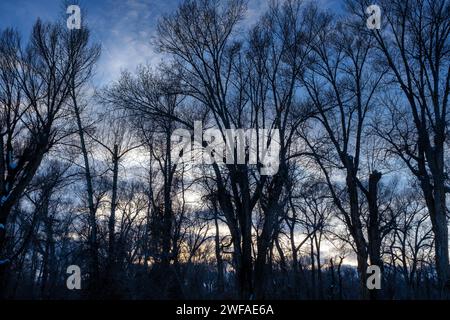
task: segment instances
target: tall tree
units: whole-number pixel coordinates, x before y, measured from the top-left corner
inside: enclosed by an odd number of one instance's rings
[[[84,25],[79,29],[74,29],[66,32],[67,52],[72,69],[71,77],[69,83],[69,88],[70,102],[73,109],[72,113],[76,121],[77,131],[79,138],[79,147],[83,156],[85,181],[86,185],[86,195],[89,212],[89,222],[90,234],[89,238],[90,258],[90,287],[91,291],[96,291],[98,286],[99,272],[98,241],[97,236],[97,224],[96,213],[98,205],[95,203],[92,170],[92,165],[89,160],[89,152],[86,140],[85,129],[82,117],[82,106],[80,102],[83,91],[89,83],[93,68],[100,54],[100,47],[97,45],[91,45],[89,38],[90,34],[89,29]]]
[[[448,227],[446,195],[449,191],[446,170],[446,140],[448,133],[448,109],[450,90],[450,3],[444,0],[432,1],[421,0],[405,1],[380,1],[383,12],[382,28],[373,30],[371,34],[376,41],[380,62],[389,67],[388,81],[394,84],[389,91],[390,99],[386,99],[387,118],[392,120],[392,123],[382,122],[378,128],[379,133],[391,146],[392,152],[396,154],[419,181],[429,212],[435,237],[435,248],[436,268],[441,289],[449,288],[450,273],[449,268]],[[365,5],[364,1],[351,2],[354,13],[361,15],[361,6]],[[407,106],[405,115],[402,106]],[[404,97],[397,99],[399,93]]]
[[[70,80],[73,74],[71,59],[67,54],[67,44],[64,29],[59,25],[46,24],[38,20],[33,28],[28,46],[24,49],[17,33],[11,30],[2,31],[0,42],[0,107],[0,248],[1,253],[5,245],[8,216],[21,197],[23,192],[34,176],[45,155],[56,142],[65,134],[64,129],[60,124],[66,114],[65,109],[70,90]],[[0,263],[1,267],[0,274],[4,268],[10,261],[8,257],[3,257]],[[0,275],[0,280],[3,284],[4,277]]]

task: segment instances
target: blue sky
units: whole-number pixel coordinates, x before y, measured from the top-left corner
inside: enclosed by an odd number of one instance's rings
[[[79,0],[81,7],[87,11],[87,16],[83,15],[82,19],[88,24],[92,34],[92,40],[102,44],[102,55],[97,68],[95,79],[98,84],[105,84],[109,81],[117,79],[121,71],[127,69],[132,71],[141,63],[157,64],[160,58],[152,49],[149,41],[153,35],[157,20],[162,15],[174,11],[181,0]],[[9,27],[17,28],[24,38],[28,37],[33,24],[39,16],[43,21],[55,21],[64,14],[65,9],[61,0],[0,0],[0,30]],[[258,17],[266,8],[269,0],[249,0],[246,22],[251,23],[256,22]],[[314,0],[326,7],[335,8],[339,7],[340,0]]]

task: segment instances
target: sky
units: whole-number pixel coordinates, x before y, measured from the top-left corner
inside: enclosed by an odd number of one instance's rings
[[[157,65],[161,58],[153,49],[150,42],[155,33],[155,28],[159,17],[174,11],[182,0],[78,0],[79,5],[85,11],[82,15],[83,24],[88,24],[93,42],[100,43],[102,48],[102,54],[95,69],[94,86],[102,86],[118,79],[122,70],[128,70],[132,72],[141,64]],[[65,13],[66,9],[62,0],[0,0],[0,31],[5,28],[12,27],[18,30],[24,41],[28,38],[33,25],[38,18],[47,22],[56,21],[62,17],[69,17]],[[249,25],[256,23],[259,17],[268,7],[269,0],[248,0],[248,8],[244,22]],[[338,12],[342,7],[342,0],[314,0],[318,5]],[[324,252],[332,251],[329,244],[325,242],[322,248]],[[349,264],[356,264],[351,256],[345,263]],[[130,166],[136,165],[132,162]]]
[[[83,23],[87,23],[92,33],[92,40],[102,45],[102,54],[97,66],[94,80],[97,85],[105,85],[110,81],[117,80],[122,70],[134,71],[139,64],[146,64],[155,65],[162,59],[154,51],[150,43],[159,17],[174,11],[182,0],[81,0],[77,1],[86,13],[82,15]],[[55,21],[64,16],[65,10],[62,0],[0,0],[0,30],[9,27],[15,28],[21,33],[23,38],[27,38],[36,19],[40,18],[44,21]],[[249,24],[255,23],[260,15],[264,12],[270,0],[248,0],[248,9],[245,22]],[[342,0],[311,0],[322,6],[332,9],[339,10]]]

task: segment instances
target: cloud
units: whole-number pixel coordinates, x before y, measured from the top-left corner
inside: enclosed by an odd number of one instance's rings
[[[122,70],[128,69],[133,70],[140,64],[151,63],[157,57],[150,43],[158,15],[159,10],[155,10],[155,1],[133,0],[126,1],[108,1],[108,4],[97,9],[102,12],[96,12],[95,19],[90,25],[94,41],[100,42],[102,46],[102,56],[98,65],[97,80],[102,84],[107,81],[113,80],[118,78]]]
[[[174,11],[182,0],[99,0],[93,1],[79,0],[80,5],[85,9],[87,15],[82,17],[90,28],[93,42],[102,44],[102,55],[98,64],[94,82],[102,86],[112,80],[116,80],[120,75],[122,70],[135,70],[139,64],[156,64],[161,60],[161,56],[156,53],[150,42],[154,34],[158,19],[163,15]],[[0,28],[17,27],[25,39],[27,39],[32,26],[38,17],[47,21],[56,21],[62,13],[62,0],[41,0],[36,2],[25,0],[0,0]],[[249,0],[247,12],[243,22],[244,27],[249,27],[256,23],[261,15],[265,12],[269,5],[270,0]],[[334,6],[337,0],[317,0],[320,6]]]

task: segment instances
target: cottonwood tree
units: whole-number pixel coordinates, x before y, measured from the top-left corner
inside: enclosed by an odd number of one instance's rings
[[[389,123],[383,122],[384,127],[379,127],[380,136],[391,144],[392,150],[418,179],[428,208],[435,238],[435,248],[436,268],[441,289],[448,288],[449,277],[448,226],[446,196],[448,190],[446,168],[446,142],[448,127],[447,118],[450,89],[450,45],[449,41],[450,31],[450,2],[443,0],[430,2],[422,0],[413,1],[382,1],[383,15],[383,29],[373,31],[372,35],[376,42],[381,62],[389,67],[388,81],[395,83],[388,94],[392,97],[403,94],[394,104],[401,110],[406,110],[401,106],[406,106],[407,113],[402,115],[396,112],[397,108],[387,108],[393,122]]]
[[[141,147],[141,143],[136,139],[135,134],[129,121],[123,112],[106,111],[99,114],[103,120],[101,124],[93,134],[86,132],[87,134],[98,146],[96,153],[100,153],[100,148],[106,155],[105,161],[112,176],[111,183],[110,208],[110,212],[108,220],[108,252],[106,278],[112,281],[116,259],[115,253],[116,245],[116,241],[115,237],[116,231],[116,211],[118,203],[119,181],[120,174],[119,169],[126,155],[135,150]]]
[[[260,158],[256,170],[247,164],[228,164],[219,166],[217,162],[212,164],[219,192],[218,201],[232,235],[238,285],[242,298],[249,298],[256,289],[256,296],[263,297],[265,290],[265,273],[268,253],[278,222],[277,218],[286,202],[283,190],[287,185],[287,155],[292,139],[293,130],[301,121],[293,119],[292,112],[296,103],[295,95],[296,81],[305,64],[310,31],[302,22],[302,8],[297,1],[288,1],[283,5],[274,4],[260,23],[268,28],[257,27],[251,31],[247,40],[236,37],[235,31],[246,9],[242,1],[232,1],[224,6],[216,1],[186,1],[179,8],[176,14],[164,17],[158,25],[158,37],[156,42],[160,50],[171,55],[175,62],[173,70],[180,79],[182,92],[201,103],[209,112],[211,125],[217,127],[225,141],[225,130],[241,128],[280,130],[281,141],[268,141],[267,146],[280,144],[279,169],[272,179],[260,174],[262,163]],[[254,276],[252,257],[252,213],[258,203],[264,212],[264,222],[257,238],[257,253]],[[253,277],[261,279],[253,284]]]
[[[420,298],[418,291],[420,287],[422,279],[420,274],[421,264],[425,262],[432,251],[432,230],[428,214],[425,203],[423,199],[417,199],[416,193],[419,186],[412,185],[402,192],[396,195],[390,209],[392,217],[393,231],[389,234],[385,244],[385,250],[390,257],[390,267],[395,268],[399,267],[406,284],[405,296],[409,298]]]
[[[118,110],[124,111],[130,119],[135,131],[140,138],[140,142],[148,153],[149,161],[147,165],[148,179],[148,197],[149,203],[147,224],[148,231],[153,236],[145,242],[146,249],[155,260],[160,268],[165,271],[169,269],[174,271],[172,279],[178,278],[171,263],[178,260],[180,219],[182,220],[184,213],[184,205],[180,207],[178,220],[174,201],[181,183],[182,193],[186,190],[183,185],[183,178],[184,166],[173,159],[171,135],[177,123],[181,123],[180,113],[183,107],[183,98],[177,94],[177,78],[163,76],[145,67],[139,67],[137,77],[125,72],[119,81],[111,87],[105,89],[100,95],[103,102],[112,105]],[[164,282],[164,287],[169,283]]]
[[[308,97],[305,104],[315,111],[306,126],[302,127],[301,133],[306,145],[305,155],[313,158],[327,183],[332,197],[345,225],[350,233],[358,260],[358,269],[362,292],[366,292],[366,278],[367,260],[370,254],[371,264],[382,264],[379,258],[380,245],[378,223],[377,187],[382,174],[375,170],[369,174],[369,186],[365,187],[361,182],[362,178],[360,174],[363,138],[366,132],[368,120],[383,73],[377,74],[372,71],[373,51],[371,42],[361,38],[354,38],[353,33],[360,29],[353,21],[337,22],[330,14],[318,13],[315,20],[316,28],[320,31],[313,44],[313,63],[301,80]],[[364,223],[360,205],[360,190],[365,195],[371,214],[368,237],[364,233]],[[345,179],[344,183],[336,182],[338,175]]]
[[[0,61],[0,100],[1,106],[0,125],[0,252],[4,248],[6,237],[6,230],[8,217],[12,209],[18,202],[23,192],[34,176],[45,155],[64,133],[64,128],[60,125],[67,113],[66,104],[70,90],[70,80],[73,74],[73,65],[70,58],[67,54],[67,44],[64,30],[60,25],[43,23],[39,19],[34,25],[28,45],[24,48],[17,33],[10,30],[2,31],[0,45],[1,56]],[[3,257],[1,261],[2,268],[9,263],[8,257]]]
[[[90,34],[89,30],[84,24],[81,29],[75,29],[71,30],[66,33],[67,53],[72,69],[71,77],[69,80],[69,94],[70,98],[69,102],[72,108],[71,113],[76,121],[79,144],[78,148],[80,149],[83,158],[86,189],[86,196],[89,212],[89,223],[90,273],[90,285],[91,291],[96,290],[97,284],[99,277],[99,265],[96,212],[98,205],[95,200],[93,182],[92,163],[90,163],[88,146],[87,145],[85,131],[87,125],[83,123],[82,112],[86,107],[83,103],[81,97],[86,90],[93,70],[94,65],[100,54],[100,47],[97,45],[91,45],[89,38]]]

